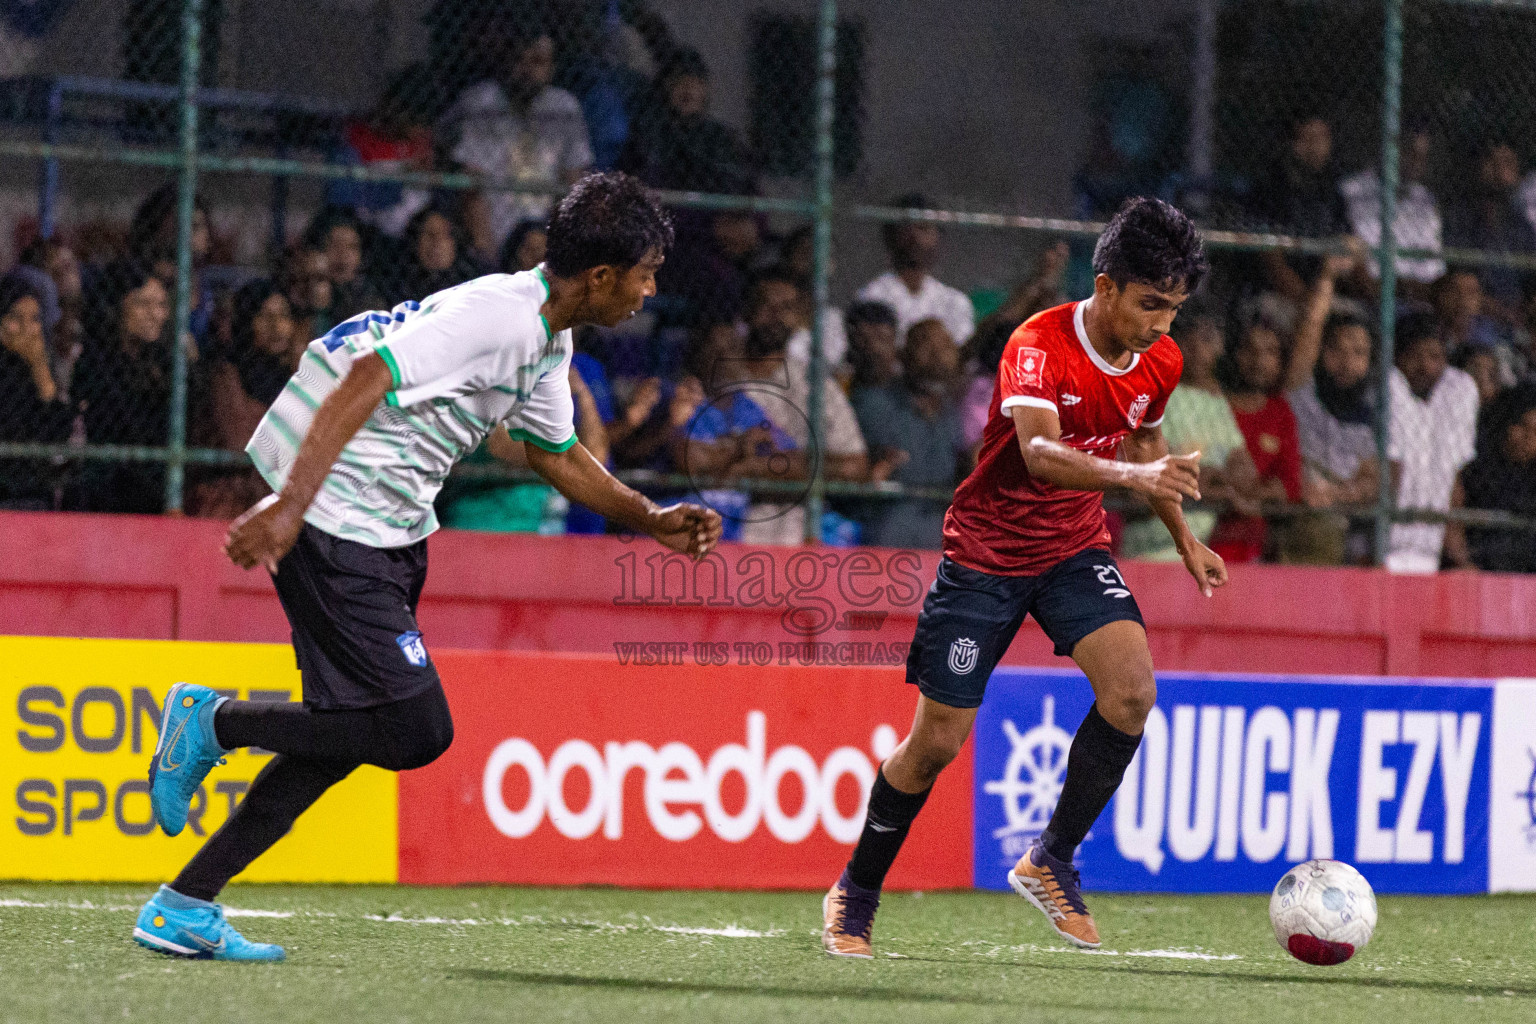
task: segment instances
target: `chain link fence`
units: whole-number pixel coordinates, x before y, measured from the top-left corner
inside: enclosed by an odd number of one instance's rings
[[[1530,398],[1536,143],[1529,62],[1536,5],[1515,2],[1166,0],[1149,5],[1038,5],[1000,23],[991,5],[789,1],[731,11],[665,0],[419,0],[394,4],[256,5],[237,0],[76,0],[0,26],[0,39],[34,67],[0,83],[0,142],[15,268],[0,283],[4,389],[16,399],[0,407],[0,503],[13,507],[235,515],[263,492],[242,447],[307,342],[353,314],[423,296],[481,274],[537,265],[550,204],[586,170],[625,169],[659,190],[675,216],[679,242],[644,313],[622,329],[578,336],[578,435],[620,474],[656,497],[703,496],[744,540],[936,546],[947,495],[970,461],[1003,341],[1031,312],[1090,293],[1093,236],[1126,197],[1153,194],[1177,203],[1206,227],[1216,271],[1177,324],[1190,399],[1164,428],[1173,449],[1204,451],[1212,504],[1190,511],[1217,549],[1234,559],[1536,570],[1536,418]],[[443,493],[444,522],[483,529],[602,530],[526,471],[477,452]],[[1166,538],[1135,503],[1112,499],[1124,555],[1170,558]]]

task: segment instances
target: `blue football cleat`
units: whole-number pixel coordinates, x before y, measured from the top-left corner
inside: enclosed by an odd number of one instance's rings
[[[149,770],[150,796],[154,818],[167,835],[177,836],[185,827],[191,800],[211,769],[222,762],[227,750],[218,744],[213,725],[215,709],[226,699],[210,688],[195,684],[177,683],[171,689],[164,704],[159,739]]]
[[[234,961],[283,961],[286,953],[281,945],[250,942],[225,921],[222,905],[207,902],[193,908],[179,908],[168,906],[161,900],[166,891],[162,888],[141,910],[132,935],[138,943],[157,952],[191,958]]]

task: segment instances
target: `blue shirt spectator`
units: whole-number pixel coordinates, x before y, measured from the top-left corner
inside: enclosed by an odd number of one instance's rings
[[[799,446],[792,437],[773,423],[764,410],[742,390],[727,391],[700,405],[681,432],[687,441],[695,443],[734,443],[759,455],[798,450]],[[743,491],[725,488],[707,488],[699,491],[700,499],[720,513],[724,521],[724,540],[739,541],[750,506],[750,495]]]
[[[600,418],[605,426],[615,420],[615,405],[611,387],[601,362],[587,352],[576,352],[572,359],[572,367],[585,385]],[[572,504],[566,516],[566,534],[603,534],[606,530],[606,522],[603,517],[582,505]],[[612,468],[611,456],[606,462]]]
[[[967,447],[954,397],[959,368],[957,349],[941,321],[925,319],[912,327],[901,356],[904,370],[901,380],[886,386],[857,388],[850,399],[866,441],[877,460],[895,464],[888,478],[908,486],[948,490],[953,487]],[[932,549],[940,547],[947,499],[913,497],[862,502],[857,512],[864,525],[864,542],[880,546]]]

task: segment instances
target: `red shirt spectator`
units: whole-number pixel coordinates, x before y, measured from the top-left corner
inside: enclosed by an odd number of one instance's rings
[[[407,66],[388,83],[380,100],[366,118],[351,121],[345,126],[343,140],[331,158],[339,163],[358,164],[381,171],[433,171],[433,138],[429,120],[419,101],[432,86],[421,64]],[[370,182],[336,179],[326,186],[326,204],[355,209],[360,219],[392,237],[400,237],[411,219],[432,200],[428,190],[389,182]]]
[[[1297,421],[1287,401],[1278,392],[1282,382],[1283,350],[1279,333],[1270,325],[1261,321],[1250,324],[1230,350],[1224,371],[1228,382],[1228,399],[1257,471],[1258,485],[1252,497],[1260,501],[1299,502],[1302,496],[1301,457]],[[1229,562],[1253,561],[1263,556],[1268,526],[1262,517],[1227,515],[1218,526],[1210,546]]]
[[[1285,397],[1271,396],[1257,412],[1245,412],[1233,405],[1234,416],[1242,432],[1261,481],[1276,479],[1283,485],[1287,501],[1294,503],[1301,500],[1301,459],[1297,421]]]

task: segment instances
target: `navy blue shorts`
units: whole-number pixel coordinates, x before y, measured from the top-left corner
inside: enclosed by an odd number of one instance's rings
[[[958,708],[979,707],[991,673],[1011,643],[1027,615],[1032,614],[1052,642],[1057,656],[1070,656],[1078,642],[1107,623],[1125,620],[1143,623],[1142,616],[1109,551],[1089,548],[1036,576],[1002,576],[971,569],[944,557],[925,599],[907,661],[907,681],[918,686],[922,694],[939,703]]]

